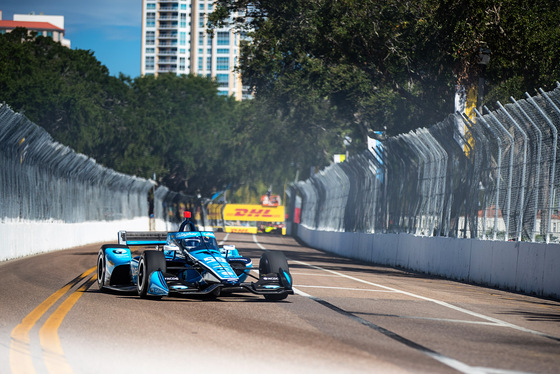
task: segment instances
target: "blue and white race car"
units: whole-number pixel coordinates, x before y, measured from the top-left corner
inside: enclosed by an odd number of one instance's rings
[[[274,251],[266,251],[261,255],[259,263],[259,277],[249,274],[253,268],[251,259],[241,256],[234,245],[219,247],[213,231],[193,231],[171,232],[119,232],[119,244],[105,244],[100,249],[97,262],[97,280],[100,290],[137,291],[141,298],[158,298],[169,295],[206,295],[217,298],[226,289],[236,290],[243,289],[263,296],[268,300],[282,300],[293,293],[292,286],[293,282],[286,258],[282,252]],[[153,246],[157,249],[145,250],[140,256],[132,257],[130,246]],[[248,277],[256,278],[257,282],[245,282]],[[189,224],[186,228],[193,229],[195,225]]]

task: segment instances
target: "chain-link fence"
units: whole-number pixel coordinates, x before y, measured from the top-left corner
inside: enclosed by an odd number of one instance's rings
[[[483,116],[477,112],[476,123],[457,113],[428,128],[422,128],[384,140],[381,145],[356,156],[341,164],[334,164],[305,181],[296,182],[288,190],[294,212],[301,210],[301,216],[293,219],[310,229],[337,231],[381,233],[409,233],[426,236],[441,236],[498,240],[559,241],[560,234],[559,197],[560,173],[557,169],[558,128],[560,124],[560,83],[557,89],[518,101],[505,105],[498,103],[499,109]],[[296,207],[296,198],[301,200],[301,207]]]
[[[76,153],[69,148],[54,141],[46,131],[29,121],[25,116],[13,112],[7,105],[3,104],[0,108],[0,223],[24,221],[59,221],[67,223],[120,220],[148,216],[148,191],[154,186],[154,182],[144,179],[119,173],[98,164],[92,158]]]

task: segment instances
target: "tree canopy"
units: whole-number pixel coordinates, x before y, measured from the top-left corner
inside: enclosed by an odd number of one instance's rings
[[[55,139],[115,170],[144,177],[156,174],[159,181],[175,191],[206,196],[227,186],[273,186],[277,190],[297,176],[307,178],[312,167],[324,167],[331,162],[333,154],[362,150],[371,131],[385,131],[388,136],[435,124],[454,111],[454,98],[457,85],[473,85],[483,73],[487,82],[486,103],[507,102],[510,96],[519,97],[540,87],[548,89],[560,78],[560,3],[556,0],[503,0],[499,2],[491,0],[217,0],[216,10],[211,15],[211,25],[217,26],[233,22],[235,27],[249,36],[249,42],[242,43],[239,66],[244,82],[254,92],[254,99],[242,102],[218,95],[216,82],[204,77],[167,74],[132,78],[127,76],[113,77],[95,57],[93,51],[67,49],[47,37],[37,36],[22,28],[0,36],[0,99],[48,131]],[[479,63],[481,50],[491,51],[490,63],[485,67]]]
[[[415,0],[217,0],[218,7],[211,17],[212,24],[218,26],[232,22],[251,37],[251,42],[244,46],[240,67],[243,77],[258,97],[266,97],[273,107],[292,117],[295,113],[309,113],[311,107],[329,111],[330,125],[349,134],[354,141],[364,140],[369,130],[380,130],[392,135],[435,123],[454,111],[454,97],[456,86],[473,84],[483,72],[479,54],[481,49],[491,50],[491,61],[485,73],[489,88],[488,100],[507,100],[510,95],[521,95],[540,86],[549,87],[560,77],[560,30],[558,24],[560,4],[557,0],[541,0],[530,2],[519,0]],[[320,116],[308,126],[318,125],[323,121]]]

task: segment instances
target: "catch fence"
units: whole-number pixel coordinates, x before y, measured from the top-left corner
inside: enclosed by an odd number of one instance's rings
[[[428,128],[422,128],[383,140],[380,145],[353,157],[345,162],[332,165],[308,179],[291,185],[287,191],[293,211],[302,215],[292,219],[310,229],[332,231],[379,233],[408,233],[425,236],[440,236],[497,240],[520,240],[536,242],[558,242],[560,237],[559,195],[560,173],[557,169],[558,129],[560,125],[560,83],[555,90],[517,100],[505,105],[497,103],[499,109],[484,115],[477,112],[475,122],[458,113]]]
[[[102,166],[83,154],[78,154],[68,147],[54,141],[47,132],[27,119],[24,115],[13,112],[6,104],[0,104],[0,223],[31,221],[55,221],[69,223],[122,220],[138,217],[148,217],[148,192],[154,185],[153,181],[123,174]]]

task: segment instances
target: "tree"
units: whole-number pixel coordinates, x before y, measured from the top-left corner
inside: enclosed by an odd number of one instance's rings
[[[247,84],[253,87],[257,97],[273,98],[273,111],[280,107],[285,112],[304,111],[320,98],[325,100],[333,126],[350,135],[355,142],[363,141],[370,130],[384,130],[391,135],[435,123],[454,111],[455,85],[474,82],[481,73],[479,54],[480,48],[491,48],[493,57],[487,75],[490,85],[490,97],[497,97],[501,85],[526,89],[533,88],[535,84],[558,79],[558,28],[559,2],[552,0],[541,0],[529,3],[521,0],[505,0],[499,3],[489,0],[423,0],[414,2],[403,0],[376,1],[372,0],[255,0],[219,0],[217,9],[211,18],[215,26],[225,23],[229,14],[242,14],[235,21],[239,29],[250,32],[251,43],[243,48],[240,69]],[[299,126],[313,126],[308,122]]]

